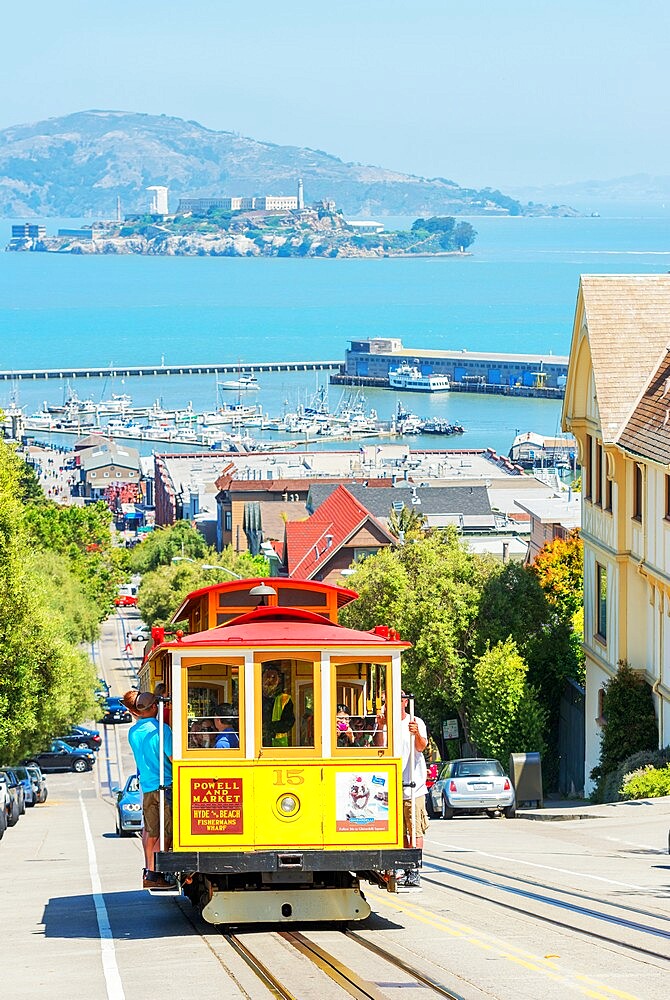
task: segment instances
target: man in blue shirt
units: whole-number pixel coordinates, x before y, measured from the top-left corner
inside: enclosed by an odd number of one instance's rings
[[[123,696],[122,701],[136,721],[128,731],[128,740],[136,762],[143,799],[144,828],[142,837],[146,866],[143,873],[143,888],[158,889],[172,889],[173,885],[165,880],[162,875],[154,871],[154,853],[159,849],[160,837],[160,810],[159,806],[160,792],[160,735],[158,718],[158,704],[155,694],[130,690]],[[165,849],[170,849],[172,838],[172,734],[169,726],[163,723],[164,757],[164,784],[165,788],[164,819]]]
[[[214,727],[217,734],[214,745],[215,748],[237,749],[239,746],[239,723],[237,709],[230,703],[220,703],[215,709],[213,721]]]

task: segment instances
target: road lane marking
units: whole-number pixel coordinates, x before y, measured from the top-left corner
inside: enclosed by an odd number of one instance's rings
[[[89,870],[94,903],[100,938],[102,963],[108,1000],[126,1000],[116,959],[114,941],[107,909],[105,903],[97,865],[97,861],[94,843],[83,798],[79,790],[79,798],[88,853]]]
[[[603,839],[616,843],[629,846],[638,850],[643,850],[655,854],[664,855],[668,853],[668,850],[645,844],[641,844],[615,837],[607,836]]]
[[[366,890],[366,896],[370,896],[379,903],[403,913],[415,920],[463,940],[484,951],[491,952],[506,960],[527,970],[537,972],[552,980],[563,984],[595,1000],[641,1000],[641,998],[607,985],[583,974],[570,972],[563,973],[555,963],[549,959],[535,955],[484,932],[478,932],[473,928],[433,912],[403,899],[401,903],[370,890]]]
[[[445,844],[439,844],[438,847],[448,851],[456,851],[460,853],[475,854],[495,860],[503,860],[511,863],[569,875],[581,879],[587,879],[638,891],[649,892],[651,887],[610,879],[587,872],[580,872],[551,865],[547,865],[522,859],[499,855],[474,849],[463,848],[457,845]],[[438,856],[439,861],[449,860]]]

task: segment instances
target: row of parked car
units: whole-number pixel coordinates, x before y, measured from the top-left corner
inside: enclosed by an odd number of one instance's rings
[[[7,828],[15,826],[21,816],[25,814],[27,808],[46,801],[48,794],[46,780],[39,767],[33,765],[29,766],[21,766],[0,768],[0,839],[2,839]]]

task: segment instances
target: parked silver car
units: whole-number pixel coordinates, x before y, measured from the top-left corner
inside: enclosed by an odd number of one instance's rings
[[[511,782],[498,761],[494,759],[458,759],[444,764],[437,781],[432,786],[427,796],[428,810],[432,815],[451,820],[457,813],[485,812],[494,817],[499,811],[509,818],[513,818],[515,814],[515,793]]]

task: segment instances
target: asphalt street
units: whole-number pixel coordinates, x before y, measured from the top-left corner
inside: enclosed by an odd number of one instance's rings
[[[670,799],[596,807],[564,805],[544,811],[544,820],[473,817],[432,821],[425,845],[422,893],[395,895],[363,885],[374,915],[361,926],[361,934],[470,1000],[500,998],[556,1000],[571,996],[635,1000],[666,1000],[670,989],[670,858],[667,854]],[[132,768],[124,726],[108,727],[94,773],[50,775],[48,803],[29,810],[0,843],[0,864],[3,876],[0,910],[4,986],[18,998],[145,1000],[217,995],[253,998],[272,996],[216,929],[202,923],[185,900],[151,895],[141,889],[142,852],[139,839],[116,837],[112,791]],[[329,1000],[345,994],[266,926],[249,935],[301,1000]],[[384,966],[331,927],[307,932],[377,985],[380,995],[393,1000],[420,1000],[431,992]],[[130,611],[107,621],[95,650],[98,665],[117,694],[132,685],[138,660],[124,651],[126,625],[135,619]]]

